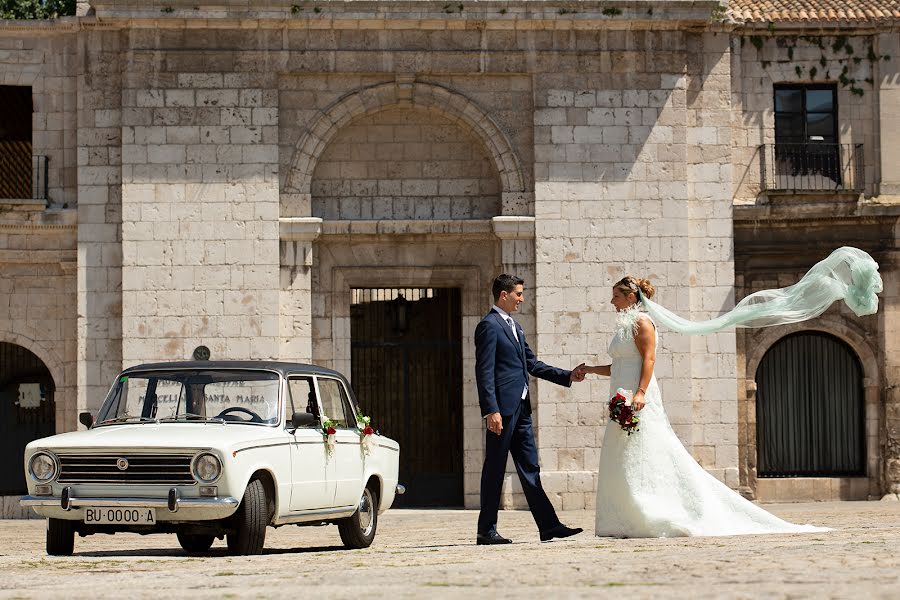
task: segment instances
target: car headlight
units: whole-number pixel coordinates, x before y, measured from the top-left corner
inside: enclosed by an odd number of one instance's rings
[[[203,483],[211,483],[219,478],[221,474],[222,466],[221,462],[215,455],[208,453],[201,453],[195,457],[192,466],[193,476]]]
[[[49,482],[55,478],[58,472],[58,465],[55,456],[47,452],[42,452],[34,453],[29,462],[29,471],[32,478],[41,483]]]

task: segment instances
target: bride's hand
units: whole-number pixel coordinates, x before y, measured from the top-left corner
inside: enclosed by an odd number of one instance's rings
[[[639,390],[633,397],[633,405],[636,412],[641,410],[645,405],[645,394]]]

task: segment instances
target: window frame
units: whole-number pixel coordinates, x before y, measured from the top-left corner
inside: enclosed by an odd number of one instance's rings
[[[326,414],[324,410],[323,397],[319,384],[320,381],[333,381],[337,383],[342,404],[345,410],[348,406],[351,411],[351,417],[346,426],[337,427],[336,429],[343,430],[351,430],[355,431],[359,430],[359,423],[357,419],[358,412],[348,391],[343,380],[337,377],[329,375],[315,375],[317,400],[320,410],[320,423],[322,416]]]
[[[775,145],[786,144],[809,144],[819,142],[825,144],[840,144],[839,119],[839,111],[837,85],[828,83],[807,84],[781,83],[773,85],[773,122]],[[808,116],[806,92],[816,90],[830,91],[832,95],[832,128],[831,141],[823,140],[810,140],[808,130]],[[803,122],[802,142],[788,141],[784,139],[779,139],[778,115],[801,115]],[[783,90],[801,90],[801,112],[778,111],[777,106],[777,93]],[[823,111],[812,111],[812,114],[830,114]]]

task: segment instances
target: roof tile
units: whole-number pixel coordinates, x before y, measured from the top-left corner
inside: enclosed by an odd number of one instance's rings
[[[798,22],[846,22],[869,23],[884,21],[900,20],[900,0],[730,0],[728,13],[734,21],[746,23],[761,22]]]

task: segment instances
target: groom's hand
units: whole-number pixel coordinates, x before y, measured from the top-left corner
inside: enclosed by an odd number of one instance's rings
[[[495,412],[487,415],[485,419],[488,431],[500,436],[503,428],[502,422],[502,418],[499,412]]]
[[[587,372],[585,364],[581,363],[571,371],[570,378],[571,382],[580,382],[584,380]]]

